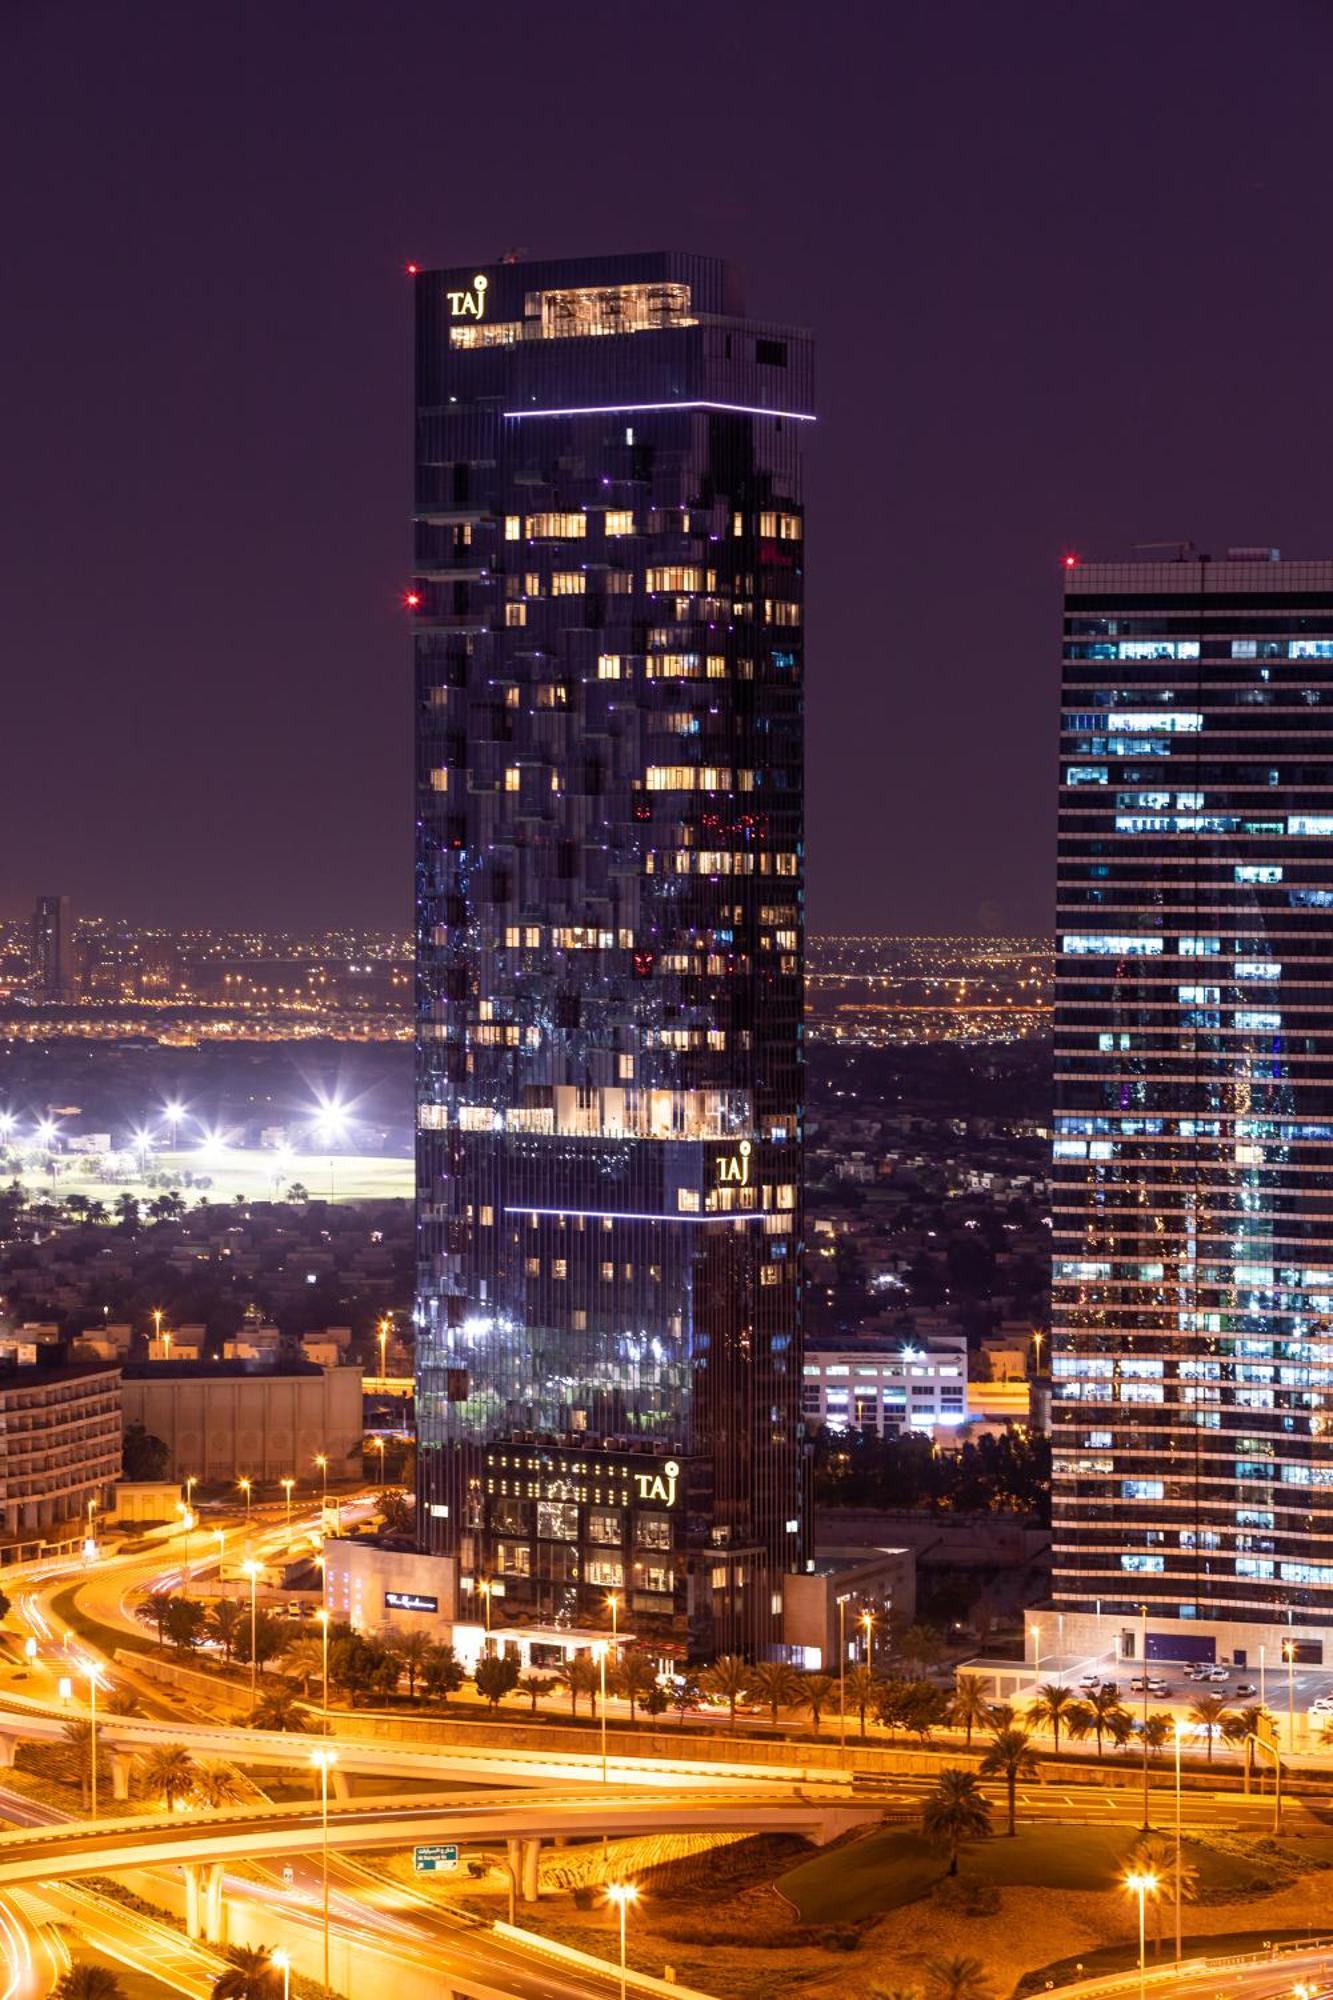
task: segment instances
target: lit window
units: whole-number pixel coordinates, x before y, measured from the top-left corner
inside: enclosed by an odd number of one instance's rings
[[[632,510],[609,510],[605,517],[605,531],[608,536],[621,536],[633,534],[635,527],[634,516]]]
[[[619,680],[622,676],[622,662],[620,656],[600,655],[598,661],[598,678],[602,680]]]
[[[506,515],[504,525],[504,537],[506,541],[516,541],[520,539],[521,533],[521,518],[516,515]]]
[[[586,536],[586,518],[582,513],[562,512],[542,512],[527,516],[527,533],[530,538],[582,538]]]
[[[506,603],[504,607],[504,622],[506,627],[511,628],[526,626],[526,605],[522,603]]]
[[[518,766],[509,766],[505,768],[504,781],[504,788],[506,792],[514,793],[520,789],[520,771]]]
[[[584,594],[586,590],[586,577],[582,571],[558,571],[552,573],[551,584],[552,595],[557,597]]]

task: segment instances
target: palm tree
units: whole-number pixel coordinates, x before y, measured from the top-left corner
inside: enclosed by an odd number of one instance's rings
[[[260,1729],[298,1733],[307,1731],[308,1723],[298,1704],[298,1699],[293,1689],[286,1686],[276,1686],[263,1691],[249,1719],[249,1726]]]
[[[1088,1711],[1089,1727],[1096,1738],[1098,1758],[1102,1755],[1104,1734],[1111,1733],[1114,1739],[1116,1728],[1130,1720],[1119,1698],[1119,1692],[1115,1684],[1107,1683],[1091,1692],[1082,1706]]]
[[[848,1703],[858,1714],[860,1739],[865,1741],[867,1711],[874,1701],[883,1678],[868,1664],[860,1663],[846,1671],[844,1693]]]
[[[1058,1683],[1048,1683],[1039,1687],[1027,1711],[1029,1721],[1048,1726],[1052,1732],[1054,1752],[1058,1755],[1062,1724],[1067,1720],[1067,1711],[1078,1703],[1072,1690]]]
[[[671,1682],[669,1699],[678,1716],[678,1724],[682,1729],[686,1714],[699,1707],[699,1686],[695,1678],[686,1672],[676,1676]]]
[[[210,1636],[216,1639],[221,1646],[225,1661],[231,1663],[238,1633],[245,1617],[243,1606],[236,1599],[220,1598],[211,1606],[208,1616],[208,1628]]]
[[[810,1709],[813,1728],[818,1733],[822,1712],[828,1705],[837,1689],[837,1683],[833,1676],[821,1673],[808,1672],[802,1675],[802,1699]]]
[[[804,1696],[802,1675],[786,1661],[764,1661],[755,1666],[750,1673],[750,1690],[754,1697],[769,1708],[771,1723],[776,1726],[780,1709],[796,1707]]]
[[[401,1662],[408,1681],[409,1700],[415,1701],[416,1696],[416,1684],[426,1662],[426,1657],[433,1642],[425,1632],[413,1631],[394,1638],[391,1643],[391,1650]]]
[[[930,1958],[925,1965],[925,2000],[995,2000],[995,1991],[989,1975],[981,1961],[971,1956],[959,1955],[946,1958]]]
[[[572,1715],[577,1715],[579,1698],[586,1694],[595,1713],[599,1674],[595,1664],[587,1655],[576,1655],[561,1663],[556,1672],[556,1678],[569,1694]]]
[[[308,1698],[314,1684],[322,1682],[324,1654],[323,1641],[307,1634],[293,1637],[284,1648],[279,1661],[280,1670],[284,1676],[300,1683],[302,1693]]]
[[[131,1717],[142,1716],[144,1712],[139,1698],[132,1689],[123,1686],[112,1689],[105,1699],[103,1706],[107,1715],[121,1717]]]
[[[1214,1735],[1216,1731],[1225,1729],[1227,1716],[1231,1706],[1229,1698],[1223,1695],[1202,1694],[1196,1697],[1190,1708],[1190,1719],[1207,1731],[1207,1760],[1210,1765],[1213,1759]]]
[[[1016,1833],[1016,1791],[1018,1783],[1036,1778],[1040,1768],[1039,1758],[1032,1749],[1030,1736],[1022,1729],[1010,1728],[994,1734],[991,1746],[982,1758],[980,1770],[984,1775],[1004,1778],[1008,1800],[1008,1832],[1011,1837]]]
[[[224,1762],[214,1760],[200,1763],[195,1771],[193,1789],[200,1802],[212,1810],[243,1802],[247,1796],[244,1784],[233,1768]]]
[[[610,1679],[610,1685],[614,1693],[629,1703],[631,1721],[636,1719],[638,1706],[651,1692],[658,1682],[652,1662],[643,1654],[630,1648],[622,1651],[614,1665]]]
[[[947,1766],[940,1772],[933,1789],[924,1800],[921,1817],[921,1833],[931,1844],[945,1849],[949,1858],[948,1875],[957,1874],[959,1849],[965,1841],[983,1839],[991,1832],[991,1811],[975,1772]]]
[[[1247,1790],[1251,1781],[1254,1767],[1254,1738],[1265,1739],[1265,1732],[1271,1730],[1273,1719],[1268,1710],[1257,1702],[1239,1709],[1232,1720],[1230,1732],[1232,1739],[1244,1741],[1245,1781]]]
[[[268,1948],[236,1945],[229,1948],[227,1954],[231,1962],[214,1982],[211,1991],[211,2000],[275,2000],[282,1989],[281,1975]]]
[[[140,1602],[134,1606],[134,1615],[137,1620],[156,1629],[159,1647],[164,1645],[167,1616],[172,1602],[170,1591],[159,1589],[151,1592]]]
[[[907,1628],[898,1642],[896,1650],[898,1656],[919,1676],[938,1661],[942,1650],[939,1634],[930,1626],[918,1622]]]
[[[532,1714],[536,1714],[538,1701],[552,1691],[559,1683],[554,1676],[547,1676],[529,1672],[521,1676],[518,1686],[530,1699]]]
[[[1165,1909],[1168,1903],[1173,1905],[1176,1891],[1177,1847],[1175,1839],[1163,1833],[1149,1832],[1140,1836],[1133,1849],[1131,1859],[1136,1869],[1155,1878],[1155,1887],[1149,1892],[1156,1905],[1156,1948],[1159,1956],[1162,1950]],[[1193,1901],[1198,1891],[1199,1869],[1190,1861],[1182,1843],[1180,1853],[1180,1893],[1182,1903]]]
[[[173,1810],[177,1802],[186,1800],[194,1786],[196,1771],[195,1763],[188,1749],[181,1745],[162,1744],[154,1747],[144,1755],[142,1773],[144,1785],[149,1794],[160,1798],[169,1810]]]
[[[974,1727],[993,1726],[994,1712],[980,1681],[975,1675],[964,1675],[957,1678],[950,1704],[950,1722],[964,1728],[966,1745],[970,1749]]]
[[[723,1655],[699,1675],[700,1685],[704,1692],[725,1701],[728,1707],[729,1727],[734,1731],[738,1703],[749,1693],[752,1669],[739,1656]]]
[[[53,2000],[125,2000],[124,1990],[116,1973],[107,1967],[84,1961],[74,1961],[63,1973],[53,1989]]]
[[[1143,1740],[1152,1756],[1159,1756],[1172,1737],[1174,1725],[1172,1715],[1158,1711],[1150,1714],[1143,1728]]]

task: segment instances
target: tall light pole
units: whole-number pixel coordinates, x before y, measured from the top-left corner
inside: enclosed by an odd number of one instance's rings
[[[251,1522],[251,1505],[253,1480],[248,1476],[243,1476],[238,1479],[237,1484],[245,1499],[245,1520],[246,1530],[248,1535]]]
[[[1143,1690],[1142,1739],[1143,1763],[1143,1831],[1148,1831],[1150,1824],[1149,1787],[1149,1757],[1147,1725],[1148,1721],[1148,1699],[1147,1630],[1148,1606],[1144,1604],[1140,1606],[1141,1616],[1141,1665],[1140,1670]]]
[[[875,1621],[874,1614],[867,1609],[861,1613],[858,1621],[862,1628],[865,1652],[865,1663],[868,1667],[872,1663],[873,1641],[873,1633]]]
[[[848,1594],[843,1592],[837,1598],[839,1637],[839,1738],[840,1750],[845,1750],[846,1742],[845,1678],[846,1651],[845,1636],[845,1619]]]
[[[386,1316],[379,1321],[376,1335],[380,1352],[380,1379],[387,1379],[387,1344],[392,1325],[390,1318]]]
[[[182,1511],[182,1525],[184,1532],[184,1570],[183,1589],[188,1592],[192,1580],[191,1557],[191,1538],[196,1518],[187,1504]]]
[[[618,1612],[620,1600],[617,1592],[609,1591],[606,1596],[606,1603],[611,1615],[612,1639],[613,1646],[618,1645]]]
[[[275,1950],[271,1956],[271,1964],[282,1973],[283,1981],[283,2000],[290,2000],[290,1984],[291,1960],[288,1952],[281,1950]]]
[[[253,1714],[257,1698],[256,1674],[257,1670],[257,1583],[261,1565],[251,1557],[245,1561],[243,1567],[250,1583],[250,1643],[251,1647],[250,1676],[251,1710]]]
[[[604,1786],[608,1781],[606,1694],[606,1659],[609,1648],[605,1639],[594,1642],[593,1651],[598,1662],[600,1690],[600,1736],[602,1781]]]
[[[90,1817],[96,1820],[98,1808],[97,1773],[97,1718],[96,1699],[99,1669],[95,1663],[87,1663],[84,1669],[89,1679],[90,1719]]]
[[[1282,1651],[1287,1664],[1288,1674],[1288,1722],[1289,1726],[1288,1747],[1290,1753],[1294,1753],[1295,1747],[1294,1669],[1295,1642],[1290,1639],[1283,1642]]]
[[[1145,2000],[1146,1988],[1146,1931],[1145,1908],[1147,1895],[1157,1889],[1157,1876],[1145,1871],[1133,1871],[1125,1877],[1125,1886],[1138,1898],[1140,2000]]]
[[[283,1477],[280,1483],[285,1493],[286,1503],[286,1531],[289,1544],[292,1530],[292,1517],[293,1493],[295,1482],[293,1476]]]
[[[1266,1706],[1266,1645],[1260,1644],[1260,1680],[1259,1687],[1261,1708]]]
[[[334,1750],[326,1748],[312,1752],[311,1761],[320,1771],[321,1791],[322,1864],[323,1976],[323,1983],[326,1996],[331,1992],[330,1973],[329,1857],[328,1842],[328,1773],[337,1760],[337,1754]]]
[[[1174,1723],[1175,1755],[1175,1955],[1177,1964],[1181,1962],[1182,1948],[1181,1925],[1182,1889],[1182,1803],[1181,1748],[1184,1735],[1192,1733],[1190,1725],[1178,1720]]]
[[[322,1628],[323,1700],[323,1734],[327,1736],[329,1732],[329,1635],[330,1615],[327,1607],[322,1607],[315,1614]]]
[[[626,1936],[626,1921],[628,1907],[638,1901],[639,1892],[636,1885],[627,1883],[608,1883],[606,1890],[608,1900],[617,1906],[619,1914],[619,1932],[620,2000],[625,2000],[627,1979]]]

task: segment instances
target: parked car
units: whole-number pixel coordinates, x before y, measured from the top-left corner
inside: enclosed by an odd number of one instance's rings
[[[1168,1698],[1173,1691],[1170,1685],[1166,1681],[1159,1679],[1150,1679],[1148,1683],[1148,1693],[1157,1698]]]
[[[1310,1704],[1309,1711],[1310,1716],[1324,1716],[1333,1715],[1333,1695],[1324,1695],[1315,1698]]]
[[[1235,1692],[1240,1697],[1251,1697],[1257,1694],[1257,1687],[1253,1683],[1246,1681],[1238,1682]]]
[[[1213,1666],[1206,1677],[1211,1683],[1227,1683],[1230,1679],[1230,1669],[1223,1666]]]

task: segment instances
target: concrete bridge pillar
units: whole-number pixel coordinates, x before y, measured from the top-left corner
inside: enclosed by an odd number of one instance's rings
[[[351,1796],[348,1774],[342,1769],[335,1765],[330,1772],[334,1797],[339,1801],[346,1802]]]
[[[521,1893],[523,1901],[535,1904],[539,1899],[539,1866],[542,1842],[539,1837],[524,1839],[522,1845]]]
[[[201,1920],[199,1871],[196,1863],[181,1863],[186,1893],[185,1921],[187,1936],[195,1941],[200,1938]]]
[[[130,1794],[130,1780],[134,1759],[133,1753],[128,1751],[113,1750],[110,1758],[113,1789],[113,1799],[117,1801],[128,1801]]]
[[[207,1864],[204,1875],[203,1935],[205,1941],[211,1943],[224,1943],[224,1913],[223,1890],[224,1868],[222,1862]]]
[[[12,1768],[18,1741],[17,1737],[5,1734],[0,1736],[0,1768]]]

